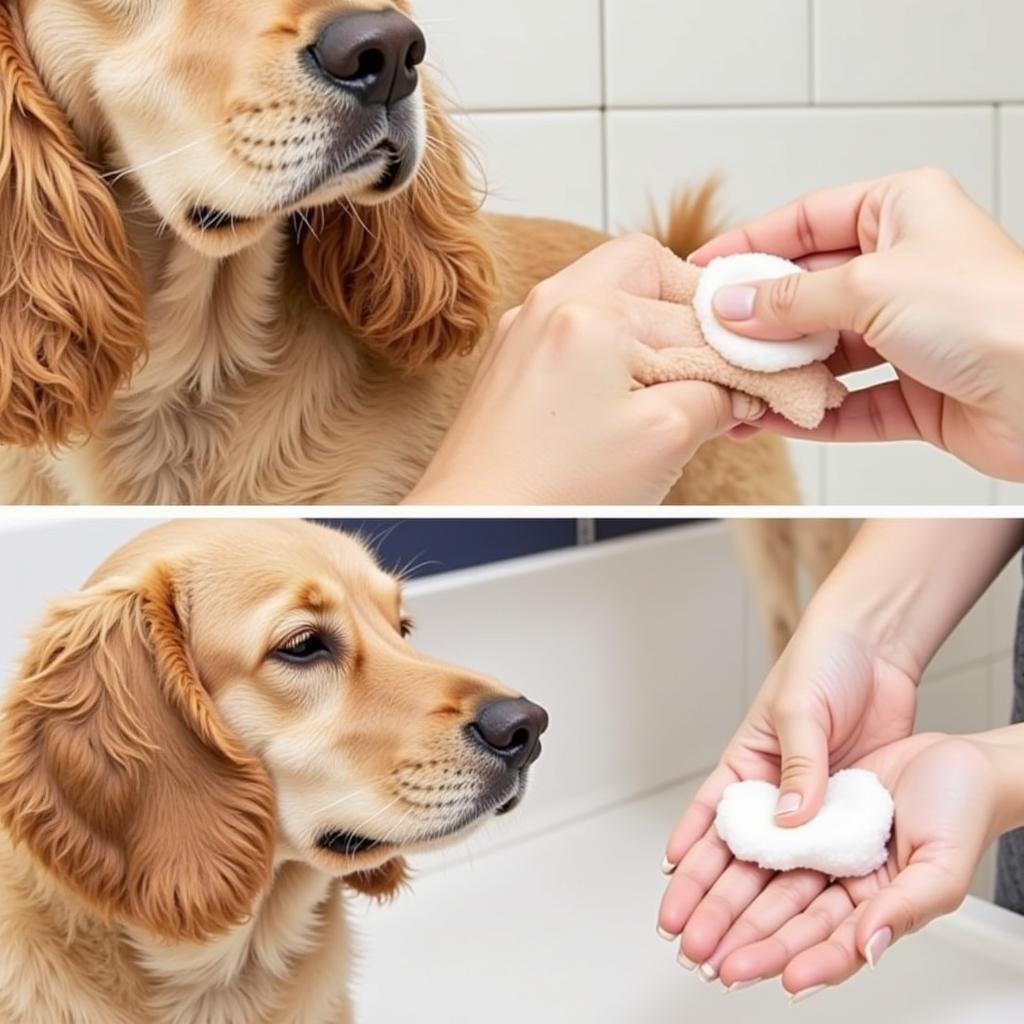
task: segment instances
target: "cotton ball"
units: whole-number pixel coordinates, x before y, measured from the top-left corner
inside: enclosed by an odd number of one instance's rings
[[[793,341],[773,341],[753,340],[735,333],[724,327],[716,317],[713,307],[714,294],[725,286],[777,279],[805,272],[797,264],[773,255],[761,254],[742,254],[713,260],[703,274],[694,299],[693,305],[708,344],[733,366],[756,372],[771,373],[800,368],[829,359],[838,347],[840,336],[836,330],[826,331]]]
[[[894,812],[893,798],[874,773],[857,768],[838,772],[829,781],[823,807],[811,821],[795,828],[783,828],[776,823],[775,812],[780,790],[768,782],[755,780],[736,783],[727,787],[719,804],[715,823],[718,834],[737,858],[770,870],[788,871],[800,868],[818,871],[831,877],[861,877],[871,874],[886,862]]]

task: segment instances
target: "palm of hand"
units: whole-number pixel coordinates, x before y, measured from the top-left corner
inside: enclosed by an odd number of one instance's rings
[[[786,655],[721,759],[678,825],[669,844],[669,860],[677,865],[661,905],[659,924],[668,934],[683,935],[682,952],[689,961],[715,966],[720,944],[736,918],[772,881],[774,873],[735,860],[714,829],[714,816],[725,786],[741,780],[760,779],[779,784],[781,769],[778,706],[793,719],[816,725],[828,742],[827,760],[834,770],[851,766],[883,747],[910,735],[916,707],[916,687],[910,675],[891,664],[869,656],[853,638],[832,632],[817,645]],[[824,887],[810,871],[798,881],[802,892]],[[800,681],[797,698],[786,692],[793,679]]]
[[[986,759],[969,740],[924,734],[888,744],[853,764],[876,773],[894,796],[896,811],[889,860],[877,872],[863,879],[831,880],[817,872],[799,871],[769,876],[765,885],[747,904],[734,900],[735,914],[720,915],[718,936],[711,934],[698,906],[691,923],[715,948],[703,959],[728,986],[782,974],[785,988],[794,993],[845,981],[863,967],[871,938],[887,927],[897,938],[922,926],[936,916],[954,911],[966,894],[975,868],[990,841],[994,813],[991,769]]]
[[[734,767],[738,779],[761,778],[778,783],[781,770],[780,718],[783,714],[819,725],[828,742],[829,767],[833,772],[849,766],[883,746],[911,734],[916,712],[917,685],[912,677],[892,663],[871,657],[852,638],[831,636],[819,649],[800,655],[792,667],[782,665],[785,680],[800,679],[799,699],[770,690],[757,701],[750,716],[723,755],[723,763]],[[790,706],[780,715],[776,708]]]

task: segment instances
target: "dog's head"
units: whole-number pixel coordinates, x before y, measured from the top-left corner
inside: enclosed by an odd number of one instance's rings
[[[355,335],[398,367],[410,369],[472,347],[486,329],[494,293],[494,273],[460,141],[423,73],[426,43],[404,0],[58,0],[3,0],[0,11],[0,290],[6,358],[0,360],[0,442],[59,444],[88,425],[144,348],[142,288],[113,190],[156,229],[159,223],[205,254],[220,258],[251,245],[287,216],[305,217],[304,262],[317,296],[342,316]]]
[[[389,895],[404,879],[403,854],[454,840],[493,814],[505,813],[520,800],[548,720],[541,709],[484,677],[429,658],[410,646],[400,583],[379,569],[360,542],[324,528],[302,523],[210,523],[193,521],[157,528],[116,554],[78,595],[56,605],[35,636],[0,721],[0,821],[52,875],[99,913],[174,940],[203,941],[222,933],[248,916],[279,862],[297,859],[375,896]]]

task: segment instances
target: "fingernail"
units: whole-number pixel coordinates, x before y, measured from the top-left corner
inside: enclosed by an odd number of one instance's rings
[[[742,981],[738,981],[733,983],[726,988],[726,992],[729,993],[749,988],[761,983],[763,979],[759,977],[758,978]]]
[[[796,1005],[805,1001],[827,989],[827,985],[822,984],[814,987],[803,990],[793,995],[790,1000],[790,1005]]]
[[[717,970],[711,965],[708,963],[704,963],[699,967],[698,975],[703,982],[708,983],[712,982],[717,978],[718,974]]]
[[[893,941],[893,933],[891,928],[885,927],[872,935],[865,947],[865,958],[873,970]]]
[[[677,956],[677,962],[684,968],[689,971],[693,971],[698,965],[690,959],[680,950]]]
[[[672,875],[676,869],[677,865],[672,863],[666,856],[663,860],[661,869],[663,874],[668,875]]]
[[[742,393],[734,392],[732,396],[732,411],[734,419],[744,423],[753,423],[763,418],[767,411],[767,406],[764,401]]]
[[[659,924],[656,929],[659,936],[666,941],[674,941],[679,938],[679,934],[670,932],[664,928]]]
[[[752,319],[755,311],[757,296],[757,289],[752,286],[725,286],[715,294],[713,301],[714,311],[723,320],[740,322]]]
[[[776,817],[789,815],[797,812],[803,804],[802,796],[798,793],[787,793],[780,797],[777,803],[775,814]]]

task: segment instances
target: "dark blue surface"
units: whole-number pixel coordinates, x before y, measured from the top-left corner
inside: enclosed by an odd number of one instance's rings
[[[596,520],[596,537],[598,541],[610,540],[688,524],[694,521],[683,519],[661,520],[624,519],[620,520]]]
[[[369,520],[347,519],[324,521],[329,525],[360,535],[371,544],[385,570],[402,573],[409,578],[421,578],[469,567],[577,546],[580,534],[578,521],[570,519],[509,519]],[[600,520],[595,523],[595,538],[599,542],[680,525],[688,520]]]

